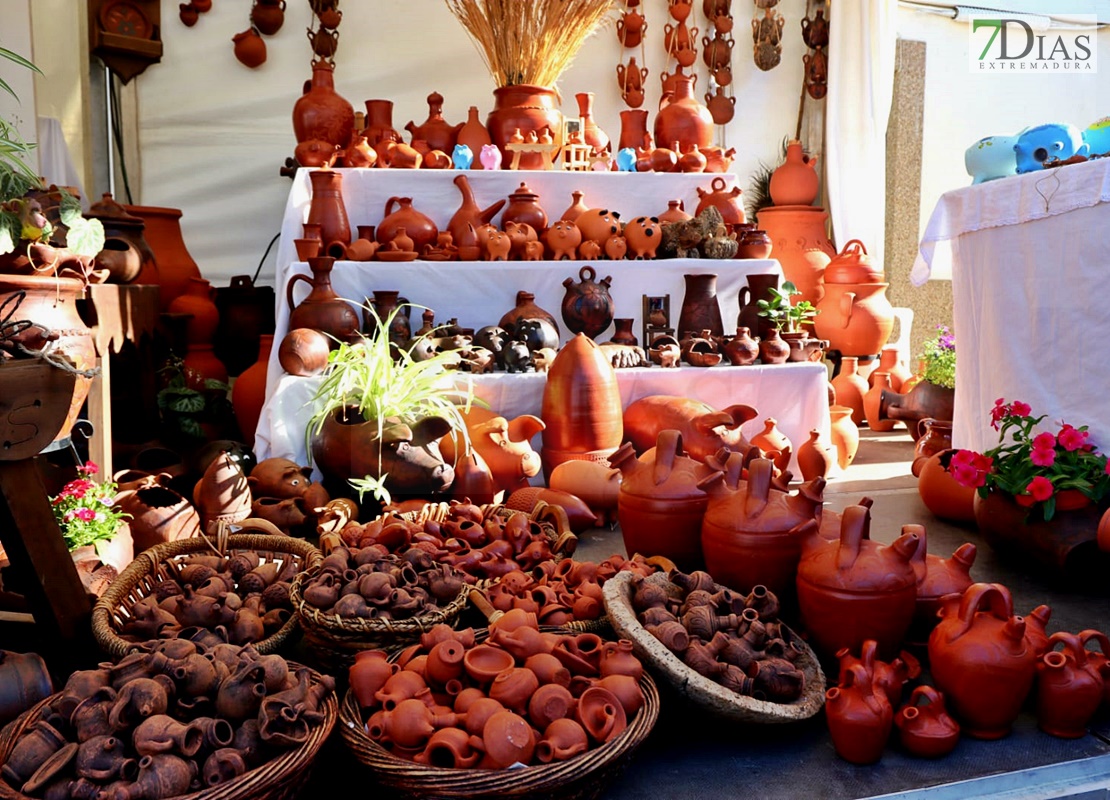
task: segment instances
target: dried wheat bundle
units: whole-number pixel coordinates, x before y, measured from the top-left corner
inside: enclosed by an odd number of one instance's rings
[[[586,39],[611,20],[608,13],[613,6],[613,0],[445,0],[446,4],[474,41],[498,87],[523,84],[551,87],[568,67]]]

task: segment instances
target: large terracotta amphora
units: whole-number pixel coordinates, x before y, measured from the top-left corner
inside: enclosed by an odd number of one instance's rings
[[[998,739],[1008,735],[1032,687],[1036,671],[1036,653],[1026,638],[1026,622],[1022,617],[1014,615],[1012,597],[1008,589],[1000,584],[974,583],[964,592],[959,603],[943,603],[940,613],[942,617],[929,638],[928,651],[931,673],[936,687],[944,693],[965,732],[977,739]]]
[[[621,444],[623,437],[622,405],[616,373],[608,358],[593,340],[580,333],[563,346],[549,368],[543,394],[540,416],[546,424],[542,437],[541,460],[546,481],[555,466],[567,460],[587,460],[608,464],[608,460]]]
[[[292,118],[295,136],[298,143],[313,141],[326,142],[334,147],[346,147],[352,137],[354,122],[354,112],[351,103],[335,92],[333,79],[334,65],[326,59],[314,59],[312,66],[313,72],[309,88],[294,104]]]
[[[339,297],[332,287],[330,277],[335,259],[329,256],[321,256],[308,260],[309,267],[312,272],[312,278],[299,274],[292,275],[286,287],[286,299],[290,310],[289,329],[312,328],[330,335],[332,349],[338,346],[339,342],[353,342],[359,340],[360,326],[359,316],[349,302]],[[311,289],[307,297],[294,307],[293,292],[295,284],[300,281],[310,283]]]
[[[874,639],[878,644],[880,657],[889,659],[897,653],[913,619],[916,599],[916,577],[910,561],[917,546],[916,534],[904,534],[888,546],[869,539],[870,511],[866,505],[854,505],[844,509],[839,540],[830,541],[813,532],[805,544],[797,575],[798,599],[802,622],[816,651],[823,657],[830,657],[843,647],[858,651],[866,639]]]
[[[802,143],[798,140],[790,140],[787,145],[785,162],[771,173],[769,188],[770,196],[775,206],[801,205],[811,205],[818,196],[819,180],[816,169],[817,156],[807,156],[803,151]]]
[[[631,443],[625,443],[609,460],[609,464],[621,470],[623,476],[618,501],[618,516],[626,551],[629,556],[639,553],[645,557],[663,556],[672,560],[681,571],[688,572],[704,567],[701,540],[701,528],[709,497],[697,485],[712,473],[713,469],[686,456],[682,444],[682,436],[677,430],[669,429],[659,433],[656,445],[637,459]]]
[[[526,136],[530,133],[541,134],[545,128],[549,130],[557,147],[561,147],[563,136],[563,116],[558,107],[558,96],[553,88],[524,84],[502,86],[494,90],[495,102],[494,108],[488,116],[486,126],[493,144],[501,150],[505,166],[511,163],[513,154],[504,149],[517,131]],[[541,153],[522,153],[518,168],[524,170],[543,169],[545,161]],[[557,150],[552,155],[553,159],[559,154]]]
[[[769,459],[756,458],[748,465],[748,479],[729,482],[725,472],[714,472],[697,485],[710,496],[701,529],[701,542],[706,570],[720,583],[745,594],[758,584],[766,586],[789,608],[795,605],[795,582],[803,538],[817,526],[815,516],[821,504],[825,481],[822,477],[808,484],[799,492],[789,494],[772,488],[773,464]],[[729,455],[729,461],[744,458],[740,453]]]
[[[571,277],[564,279],[565,294],[561,307],[561,315],[568,329],[573,333],[582,333],[594,340],[609,327],[613,320],[614,308],[609,289],[612,278],[607,276],[599,281],[595,281],[596,271],[588,265],[580,269],[578,283]]]
[[[838,350],[844,355],[867,356],[878,355],[887,342],[893,329],[894,317],[893,308],[885,293],[889,283],[832,283],[825,281],[824,286],[824,295],[817,304],[818,314],[814,321],[814,327],[817,337],[830,341],[830,348]]]
[[[824,295],[823,275],[826,267],[836,253],[826,234],[825,226],[828,215],[823,208],[808,206],[774,206],[761,209],[758,213],[758,227],[766,231],[773,241],[771,256],[780,262],[785,279],[791,281],[802,292],[796,299],[818,304]]]
[[[342,173],[330,169],[312,170],[309,174],[312,187],[312,195],[309,208],[307,224],[320,224],[320,236],[325,252],[335,258],[343,258],[347,247],[351,242],[352,234],[341,192],[342,180]]]

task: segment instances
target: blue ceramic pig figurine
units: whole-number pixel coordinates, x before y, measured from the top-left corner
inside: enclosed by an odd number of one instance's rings
[[[473,162],[474,154],[469,146],[462,144],[456,144],[453,151],[452,158],[454,168],[460,170],[468,170]]]
[[[1017,142],[1014,146],[1018,174],[1041,170],[1044,162],[1052,160],[1065,160],[1075,155],[1088,155],[1089,149],[1078,127],[1069,124],[1051,123],[1029,128],[1019,133]]]
[[[1102,155],[1110,153],[1110,117],[1104,117],[1089,125],[1083,132],[1083,137],[1089,148],[1089,155]]]
[[[637,158],[635,150],[631,148],[624,148],[619,150],[616,157],[616,161],[619,171],[625,171],[630,172],[635,171],[635,167]]]
[[[1018,140],[1018,136],[990,136],[979,140],[965,151],[965,167],[969,175],[973,176],[973,185],[1016,174],[1016,157],[1014,148]]]

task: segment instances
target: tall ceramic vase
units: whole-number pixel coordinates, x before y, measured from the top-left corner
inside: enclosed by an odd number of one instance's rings
[[[351,230],[341,192],[342,180],[342,173],[331,169],[312,170],[309,174],[312,187],[312,192],[307,223],[321,225],[321,238],[326,253],[334,258],[342,258],[345,253],[347,245],[351,243]]]
[[[852,408],[851,419],[857,426],[862,425],[866,420],[866,414],[864,404],[864,397],[868,391],[867,381],[858,372],[858,358],[846,356],[841,359],[840,372],[832,381],[838,403]]]
[[[129,213],[141,218],[144,223],[144,236],[153,253],[156,266],[157,281],[160,287],[159,302],[161,311],[168,310],[169,305],[176,297],[184,292],[190,277],[201,278],[200,270],[185,245],[180,222],[182,211],[174,208],[129,205],[124,207]]]
[[[503,161],[507,166],[513,156],[504,149],[516,131],[526,136],[530,133],[540,134],[544,128],[549,129],[556,144],[561,145],[563,133],[563,116],[558,107],[557,94],[553,88],[523,84],[500,87],[494,90],[495,104],[487,119],[487,126],[492,142],[502,151]],[[536,153],[522,153],[518,169],[543,169],[544,163],[543,155]]]
[[[816,305],[824,296],[823,275],[825,268],[836,253],[826,234],[825,225],[828,214],[823,208],[809,206],[766,207],[758,212],[759,228],[766,231],[773,243],[771,256],[780,262],[786,280],[792,281],[802,293],[796,300],[807,300]]]
[[[593,115],[594,92],[582,92],[575,95],[579,108],[579,114],[583,123],[583,140],[592,147],[594,153],[599,154],[610,150],[610,138],[598,125]]]
[[[723,336],[723,324],[716,291],[717,274],[685,274],[685,292],[678,322],[677,331],[680,337],[687,331],[709,330],[716,336]]]

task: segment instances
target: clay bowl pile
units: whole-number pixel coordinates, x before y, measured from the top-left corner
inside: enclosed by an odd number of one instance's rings
[[[223,548],[217,550],[206,537],[196,537],[160,544],[141,553],[110,586],[94,607],[91,624],[99,646],[114,658],[120,658],[143,642],[177,636],[189,638],[200,632],[214,632],[220,640],[237,645],[253,644],[263,655],[279,650],[298,629],[290,594],[293,578],[302,571],[318,566],[322,555],[315,547],[302,540],[284,536],[237,533],[227,538]]]
[[[619,573],[602,588],[606,609],[612,629],[621,637],[632,641],[636,652],[647,666],[667,680],[682,696],[717,715],[737,721],[760,723],[786,723],[809,718],[822,709],[826,679],[812,650],[790,629],[776,620],[777,599],[760,586],[746,597],[714,583],[708,573],[697,572],[686,575],[675,571],[669,576],[660,572],[642,579],[632,573]]]
[[[38,703],[9,726],[0,742],[0,798],[65,798],[90,797],[117,799],[218,796],[227,800],[267,800],[294,796],[306,781],[317,752],[334,727],[338,711],[334,679],[275,655],[261,655],[253,648],[220,643],[207,647],[180,638],[150,643],[116,663],[71,674],[63,690]]]
[[[656,687],[627,642],[605,642],[595,634],[539,627],[534,614],[514,609],[483,630],[436,627],[421,637],[421,642],[388,656],[383,652],[361,652],[350,671],[350,689],[341,707],[341,735],[358,760],[373,769],[378,781],[411,797],[492,797],[536,798],[595,797],[617,775],[654,726],[659,710]]]
[[[621,571],[630,571],[645,577],[661,569],[668,569],[674,565],[658,557],[647,559],[636,553],[630,560],[616,553],[600,563],[569,558],[542,564],[528,572],[518,570],[508,573],[495,584],[483,591],[490,607],[483,610],[491,620],[515,608],[536,614],[541,625],[570,626],[585,630],[599,630],[606,626],[602,588],[605,582]]]
[[[341,539],[348,547],[384,546],[389,552],[402,554],[413,549],[424,551],[438,563],[450,565],[465,573],[472,585],[484,580],[495,580],[514,570],[529,571],[542,563],[572,554],[578,542],[561,507],[539,502],[530,513],[512,510],[500,505],[479,505],[453,502],[428,505],[416,512],[387,513],[366,524],[350,523],[338,533]]]
[[[378,543],[359,548],[334,547],[315,569],[298,575],[291,588],[291,600],[306,640],[321,663],[330,667],[345,668],[358,651],[411,643],[436,624],[454,621],[466,605],[471,588],[463,572],[447,564],[437,564],[426,550],[410,546],[400,555],[390,552],[385,545]]]

